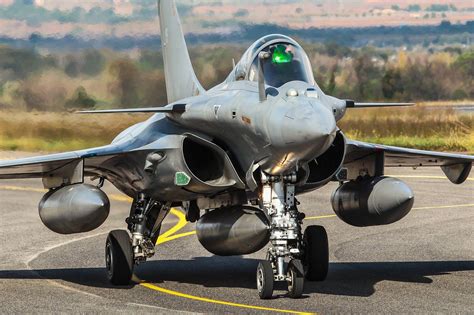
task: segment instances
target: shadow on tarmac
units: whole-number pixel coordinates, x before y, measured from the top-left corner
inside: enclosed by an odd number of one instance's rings
[[[363,297],[371,296],[375,291],[375,285],[382,281],[391,281],[429,284],[433,282],[431,276],[445,275],[454,272],[474,270],[474,261],[422,261],[418,262],[361,262],[331,263],[328,278],[322,282],[305,282],[305,294],[318,293],[337,295]],[[150,261],[137,267],[135,273],[141,279],[151,283],[175,282],[208,287],[241,288],[256,289],[255,278],[255,272],[259,260],[239,257],[197,257],[190,260],[172,260]],[[85,286],[104,288],[131,289],[134,285],[119,287],[112,286],[107,281],[104,268],[73,268],[67,269],[10,270],[0,270],[0,279],[44,279],[61,280]]]

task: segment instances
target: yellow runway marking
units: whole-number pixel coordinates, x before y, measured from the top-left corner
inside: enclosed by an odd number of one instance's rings
[[[251,305],[230,302],[201,297],[163,288],[153,284],[147,283],[135,277],[134,280],[140,285],[144,287],[158,292],[197,301],[222,305],[240,308],[254,309],[256,310],[298,314],[315,314],[313,313],[302,312],[291,310],[277,309]],[[170,241],[196,234],[196,231],[191,231],[178,234],[175,234],[185,227],[187,224],[184,213],[174,208],[170,212],[178,218],[178,223],[161,235],[158,239],[157,244],[163,244]],[[37,192],[45,192],[44,189],[29,188],[14,186],[0,186],[0,190],[24,191]],[[461,207],[474,207],[474,204],[462,204],[460,205],[434,206],[413,208],[413,210],[420,210],[437,209]],[[397,177],[407,178],[447,179],[444,176],[431,176],[394,175]],[[131,202],[130,197],[114,194],[109,197],[116,201],[127,202]],[[325,215],[309,217],[305,218],[305,220],[314,220],[338,217],[334,214],[331,215]],[[469,181],[474,181],[474,178],[468,178]]]
[[[163,288],[153,284],[147,283],[134,276],[134,281],[140,285],[149,289],[170,295],[197,301],[210,303],[234,307],[274,312],[298,314],[315,314],[313,313],[301,312],[292,310],[288,310],[264,307],[244,304],[230,302],[201,297]],[[161,244],[184,237],[196,234],[196,231],[192,231],[178,234],[175,234],[186,226],[187,222],[183,213],[177,209],[173,208],[169,212],[177,217],[178,221],[175,225],[160,236],[157,241],[157,245]],[[47,191],[43,189],[30,188],[15,186],[0,186],[0,190],[21,191],[39,192],[44,193]],[[133,200],[126,196],[115,194],[110,194],[109,199],[121,202],[130,202]]]
[[[161,244],[166,242],[169,241],[185,237],[193,235],[197,234],[196,233],[195,229],[194,231],[187,232],[173,235],[168,236],[166,240],[167,241],[160,241],[160,238],[157,243],[157,244]]]
[[[45,193],[48,191],[44,189],[32,188],[22,187],[16,186],[2,185],[1,187],[0,185],[0,190],[19,191],[38,192]]]
[[[337,217],[337,215],[335,214],[331,214],[329,215],[325,215],[317,216],[307,217],[303,220],[310,220],[323,219]]]
[[[162,288],[152,284],[146,283],[140,283],[140,285],[159,292],[197,301],[210,303],[241,308],[253,309],[256,310],[278,312],[282,313],[301,314],[314,314],[316,313],[300,312],[291,310],[277,309],[265,307],[242,304],[211,299],[200,297],[179,292]]]
[[[457,205],[453,205],[437,206],[417,207],[412,208],[412,210],[425,210],[436,209],[455,208],[470,207],[474,207],[474,204],[461,204]],[[306,217],[305,220],[313,220],[329,218],[337,217],[337,215],[333,214],[331,215],[326,215],[318,216]]]
[[[171,228],[165,232],[161,235],[159,237],[157,241],[157,245],[165,243],[171,240],[177,238],[171,238],[171,236],[183,228],[187,225],[187,222],[184,214],[180,211],[174,208],[172,208],[170,212],[177,217],[179,221]]]
[[[474,207],[474,204],[462,204],[458,205],[450,205],[440,206],[422,207],[415,207],[411,209],[414,210],[421,210],[438,209],[451,208],[455,208],[460,207],[458,208],[465,207]]]
[[[283,313],[302,314],[316,314],[314,313],[302,312],[298,311],[272,308],[252,305],[231,302],[207,298],[188,294],[177,291],[166,289],[139,279],[135,275],[134,280],[140,285],[149,289],[166,294],[188,299],[203,302],[216,304],[234,307],[250,309]],[[196,234],[196,231],[185,232],[178,234],[174,234],[186,226],[187,222],[183,213],[176,209],[172,209],[171,213],[179,219],[178,223],[170,229],[161,235],[158,239],[157,244],[163,244],[170,241],[192,235]]]

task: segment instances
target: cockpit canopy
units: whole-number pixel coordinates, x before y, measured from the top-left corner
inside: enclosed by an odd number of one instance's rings
[[[297,44],[293,39],[283,35],[268,35],[258,40],[247,50],[229,78],[232,80],[239,80],[246,79],[250,81],[258,81],[258,61],[260,52],[268,52],[270,57],[265,59],[261,60],[266,84],[277,88],[290,81],[302,81],[313,85],[315,84],[311,66],[308,58],[302,47]]]

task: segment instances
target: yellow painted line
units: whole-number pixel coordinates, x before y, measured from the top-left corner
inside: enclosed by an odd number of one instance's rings
[[[451,208],[464,207],[474,207],[474,204],[461,204],[459,205],[453,205],[439,206],[421,207],[417,207],[411,209],[413,210],[420,210],[437,209]]]
[[[227,306],[250,309],[283,313],[302,314],[313,314],[315,313],[302,312],[298,311],[265,307],[245,304],[231,302],[207,298],[188,294],[177,291],[171,290],[149,283],[139,279],[135,275],[134,280],[140,285],[149,289],[166,294],[191,300]],[[179,220],[177,224],[161,235],[158,239],[157,244],[163,244],[170,241],[192,235],[196,234],[196,231],[185,232],[178,234],[174,234],[186,226],[187,222],[184,214],[180,211],[176,209],[172,209],[171,214],[175,215]]]
[[[157,244],[162,244],[168,241],[169,241],[185,237],[193,235],[197,234],[196,233],[195,229],[194,231],[187,232],[178,234],[171,235],[166,238],[166,241],[160,241],[160,237],[158,240]]]
[[[152,284],[146,283],[140,283],[140,285],[153,290],[163,293],[192,300],[228,306],[242,308],[258,310],[263,311],[267,311],[283,313],[300,314],[314,314],[316,313],[302,312],[292,310],[278,309],[266,307],[235,303],[212,299],[200,297],[179,292],[162,288]]]
[[[170,295],[197,301],[222,305],[226,306],[274,312],[298,314],[315,314],[313,313],[303,312],[291,310],[280,309],[258,306],[230,302],[201,297],[163,288],[153,284],[147,283],[139,279],[135,276],[133,280],[142,286],[152,290]],[[161,235],[158,239],[157,244],[162,244],[177,239],[195,234],[196,231],[185,232],[179,234],[175,234],[186,226],[187,222],[183,213],[177,209],[173,208],[169,212],[178,218],[178,222],[171,228]],[[47,192],[42,189],[28,188],[16,186],[0,186],[0,190],[8,190],[38,192]],[[117,201],[130,202],[131,198],[121,195],[111,194],[109,198]]]
[[[453,205],[437,206],[417,207],[412,208],[412,210],[423,210],[438,209],[451,208],[474,207],[474,204],[461,204],[457,205]],[[337,217],[337,215],[333,214],[331,215],[324,215],[320,216],[306,217],[305,220],[313,220],[329,218]]]
[[[3,185],[1,187],[0,185],[0,190],[19,191],[37,192],[46,193],[47,191],[47,190],[35,188],[31,188],[15,186]]]
[[[312,220],[321,219],[330,218],[337,217],[337,215],[333,214],[329,215],[324,215],[318,216],[306,217],[305,220]]]
[[[184,213],[174,208],[172,208],[170,212],[172,214],[177,217],[179,221],[171,228],[161,235],[159,237],[157,241],[157,245],[165,243],[171,240],[170,237],[177,232],[183,228],[187,225],[187,222]]]

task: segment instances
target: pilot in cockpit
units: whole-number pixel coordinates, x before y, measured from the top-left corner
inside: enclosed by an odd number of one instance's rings
[[[269,52],[270,57],[261,61],[262,63],[265,82],[268,85],[277,88],[290,81],[301,81],[313,84],[314,81],[311,68],[307,56],[301,48],[291,44],[279,42],[279,43],[272,44],[262,49],[260,52]],[[248,79],[251,81],[258,81],[258,55],[252,63],[249,73]]]

